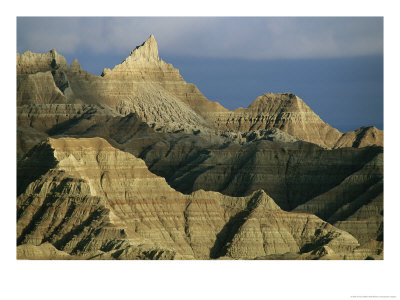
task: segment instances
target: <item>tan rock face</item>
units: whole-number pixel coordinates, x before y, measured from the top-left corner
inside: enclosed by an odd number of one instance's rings
[[[76,97],[87,100],[92,103],[100,102],[108,105],[123,115],[136,112],[145,122],[161,124],[176,124],[177,130],[186,126],[201,127],[206,126],[206,123],[199,112],[212,110],[227,111],[223,107],[206,99],[194,85],[185,82],[177,70],[170,64],[166,63],[158,57],[158,46],[152,35],[145,43],[133,50],[126,60],[112,69],[105,69],[101,77],[91,76],[84,72],[75,72],[70,69],[67,73],[68,79]]]
[[[157,177],[149,172],[144,162],[128,154],[114,149],[103,139],[64,139],[56,140],[52,139],[41,147],[47,147],[47,153],[52,154],[57,163],[56,168],[32,183],[20,198],[19,239],[20,243],[40,244],[44,240],[49,241],[58,248],[71,253],[82,253],[118,249],[124,244],[161,244],[168,246],[175,245],[176,250],[184,254],[194,255],[184,242],[183,217],[182,212],[186,204],[183,196],[170,188],[162,177]],[[155,211],[151,208],[158,204],[159,211]]]
[[[219,103],[208,101],[195,85],[186,83],[176,68],[159,58],[157,44],[153,35],[149,39],[132,51],[125,61],[111,69],[104,69],[102,76],[94,76],[82,70],[77,60],[68,67],[64,58],[54,50],[42,55],[29,52],[17,56],[18,89],[17,96],[19,106],[27,104],[74,103],[105,104],[124,116],[133,113],[152,126],[170,132],[181,130],[213,132],[215,131],[245,132],[277,128],[301,140],[317,144],[325,148],[354,146],[355,147],[364,147],[372,144],[381,145],[381,132],[373,131],[342,134],[337,130],[324,122],[298,97],[292,94],[265,94],[257,98],[247,109],[239,108],[232,112],[222,107]]]
[[[292,252],[299,253],[307,252],[311,249],[315,249],[319,247],[323,244],[333,248],[335,252],[342,257],[352,252],[359,245],[356,239],[348,233],[344,231],[337,231],[333,233],[331,225],[325,223],[321,223],[320,219],[313,215],[293,215],[287,212],[271,213],[258,209],[252,212],[233,239],[227,251],[228,255],[235,258],[248,258],[261,257],[266,255],[288,253]]]
[[[44,243],[39,246],[37,246],[30,244],[24,244],[17,247],[17,259],[41,260],[67,260],[72,258],[68,253],[61,251],[57,250],[54,246],[49,243]]]
[[[177,192],[167,185],[164,179],[149,172],[144,162],[130,154],[119,151],[100,138],[86,139],[61,138],[48,140],[31,153],[31,157],[25,159],[18,176],[23,176],[27,170],[33,176],[36,170],[36,180],[32,180],[18,198],[17,203],[18,222],[17,227],[18,245],[30,244],[39,246],[47,242],[76,258],[127,259],[131,258],[198,259],[217,258],[224,256],[235,258],[252,258],[269,254],[282,254],[289,251],[301,252],[304,247],[311,250],[318,246],[328,244],[340,253],[351,252],[359,245],[356,239],[346,232],[341,231],[312,215],[283,212],[264,191],[255,192],[251,196],[235,198],[212,192],[199,191],[187,196]],[[32,163],[45,160],[49,161],[52,156],[53,161],[45,172],[32,167]],[[295,229],[291,227],[292,221],[296,223]]]
[[[243,145],[231,144],[220,146],[207,145],[205,152],[202,147],[208,144],[206,140],[198,144],[188,138],[183,138],[171,144],[166,141],[154,143],[146,146],[144,150],[135,153],[145,160],[151,171],[166,178],[169,184],[182,192],[187,193],[200,189],[211,190],[234,196],[242,196],[263,188],[284,210],[290,210],[333,188],[382,152],[382,148],[376,147],[358,149],[350,148],[330,150],[325,150],[315,145],[301,142],[291,143],[284,143],[277,141],[261,140]],[[363,188],[369,187],[373,182],[364,181]],[[353,195],[358,195],[363,190],[355,189]],[[133,149],[127,146],[125,150],[135,154]],[[383,176],[383,171],[378,171],[377,175]],[[366,180],[366,176],[360,180]]]
[[[224,130],[243,131],[262,129],[278,128],[304,141],[311,142],[326,148],[331,148],[341,136],[340,132],[324,122],[298,97],[292,94],[287,93],[283,94],[273,94],[269,93],[258,97],[247,109],[241,108],[237,109],[230,113],[214,114],[213,118],[217,127]]]
[[[17,75],[26,74],[32,74],[40,72],[46,72],[58,68],[64,68],[68,67],[68,66],[64,57],[56,52],[54,49],[44,54],[35,53],[28,51],[21,55],[17,54]]]
[[[373,126],[371,127],[363,127],[357,130],[346,133],[336,142],[334,148],[353,147],[358,148],[365,147],[371,145],[383,146],[383,130],[380,130]]]
[[[121,81],[125,84],[128,82],[140,82],[153,83],[159,85],[169,93],[173,95],[191,107],[195,111],[201,114],[210,111],[228,111],[217,103],[210,101],[204,97],[195,85],[186,83],[181,76],[178,70],[171,65],[166,63],[158,57],[158,47],[153,34],[149,39],[140,46],[133,50],[128,58],[124,62],[119,65],[115,66],[113,70],[105,69],[103,73],[104,79],[108,80]]]
[[[159,58],[157,43],[152,35],[148,40],[130,53],[126,60],[112,69],[105,69],[101,77],[84,72],[76,59],[68,68],[65,58],[53,50],[43,54],[28,52],[17,56],[17,156],[18,160],[17,201],[18,224],[17,228],[18,258],[25,259],[254,259],[383,259],[383,132],[371,126],[343,134],[322,121],[301,99],[292,94],[263,94],[248,107],[230,111],[204,97],[195,85],[186,83],[176,68]]]
[[[45,72],[39,72],[34,74],[22,75],[18,77],[17,92],[17,105],[20,106],[30,104],[43,104],[66,103],[67,101],[63,94],[56,85],[53,79],[53,77],[50,71]]]

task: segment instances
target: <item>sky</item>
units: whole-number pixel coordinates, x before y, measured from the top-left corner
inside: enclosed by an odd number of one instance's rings
[[[35,52],[46,52],[54,48],[71,63],[76,57],[84,69],[98,76],[105,67],[110,68],[122,62],[135,47],[154,34],[158,44],[160,58],[178,68],[186,81],[193,83],[212,101],[217,101],[227,108],[247,107],[256,97],[267,92],[292,92],[301,98],[326,122],[343,132],[357,129],[362,126],[375,126],[383,130],[383,18],[379,17],[111,17],[17,17],[17,52],[22,53],[28,50]]]

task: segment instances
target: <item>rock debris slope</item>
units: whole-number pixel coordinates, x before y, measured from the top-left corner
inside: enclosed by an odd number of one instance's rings
[[[230,111],[204,97],[195,85],[185,82],[177,69],[160,59],[154,35],[135,49],[122,63],[96,76],[84,71],[76,59],[69,67],[64,57],[53,50],[43,54],[28,52],[17,56],[17,209],[18,215],[17,256],[26,259],[306,259],[383,259],[383,131],[372,127],[364,127],[344,134],[324,122],[296,95],[286,93],[261,95],[248,107]]]
[[[117,150],[101,138],[81,139],[68,138],[54,139],[50,138],[33,149],[21,166],[17,176],[24,177],[27,171],[36,177],[20,194],[17,201],[17,233],[20,258],[30,258],[34,252],[40,252],[40,258],[47,254],[49,258],[127,258],[206,259],[223,257],[248,259],[274,254],[283,254],[287,252],[306,253],[325,245],[329,246],[336,254],[343,258],[359,248],[359,243],[353,236],[332,226],[313,215],[284,212],[262,189],[246,197],[233,198],[214,192],[199,191],[189,195],[182,194],[169,187],[165,180],[149,172],[144,162],[130,154]],[[51,163],[43,170],[37,170],[35,164],[44,160]]]

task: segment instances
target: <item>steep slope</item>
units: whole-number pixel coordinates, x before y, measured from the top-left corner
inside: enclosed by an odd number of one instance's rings
[[[104,105],[88,104],[75,104],[68,103],[64,104],[34,104],[18,106],[17,109],[17,158],[20,159],[35,145],[42,141],[47,137],[68,132],[72,134],[79,132],[81,134],[85,132],[97,124],[103,124],[111,119],[123,117],[110,108]],[[125,132],[119,128],[118,131]]]
[[[43,54],[38,53],[34,53],[30,51],[25,52],[21,55],[17,53],[17,75],[28,74],[34,74],[40,72],[46,72],[52,69],[64,68],[68,67],[66,60],[62,55],[58,54],[56,50],[54,48],[48,52]]]
[[[368,127],[361,127],[360,129],[343,134],[341,138],[335,144],[334,148],[353,147],[358,148],[365,147],[371,145],[383,146],[383,130],[380,130],[373,126]]]
[[[155,132],[134,115],[103,118],[93,108],[92,112],[81,114],[81,119],[76,119],[52,131],[59,135],[90,137],[102,136],[114,146],[144,159],[149,169],[157,175],[165,177],[170,185],[181,192],[188,193],[200,189],[212,190],[235,196],[242,196],[263,188],[281,207],[289,210],[340,184],[345,178],[361,168],[375,156],[382,152],[382,148],[378,147],[356,149],[352,148],[331,150],[324,150],[315,145],[298,141],[278,130],[266,131],[261,135],[255,133],[244,137],[250,141],[243,144],[231,143],[229,138],[205,135],[200,132],[196,135],[186,134],[184,132],[171,134]]]
[[[150,173],[143,162],[130,155],[114,149],[103,139],[50,139],[41,146],[47,148],[46,152],[54,157],[57,165],[28,186],[25,192],[18,200],[18,244],[28,243],[38,245],[47,240],[59,249],[72,254],[91,253],[96,256],[98,250],[107,252],[131,245],[148,244],[154,245],[160,242],[184,254],[193,256],[193,253],[185,241],[183,211],[186,203],[182,195],[177,193],[165,184],[165,180]],[[155,211],[151,208],[160,202],[159,210]],[[22,167],[20,174],[24,174],[24,168],[28,167],[29,163]]]
[[[148,40],[131,52],[130,56],[123,62],[119,65],[115,66],[112,70],[105,69],[102,74],[106,80],[121,81],[125,83],[130,81],[137,82],[143,82],[156,84],[160,86],[172,95],[173,95],[191,107],[195,111],[201,114],[211,111],[228,111],[224,108],[219,103],[210,101],[204,97],[195,85],[186,83],[181,76],[178,69],[173,68],[172,64],[168,64],[158,57],[158,47],[155,39],[152,34]]]
[[[178,71],[158,58],[158,48],[153,36],[141,46],[137,47],[124,62],[108,72],[105,70],[103,76],[94,76],[84,71],[76,60],[68,67],[64,58],[53,50],[45,54],[40,54],[28,52],[17,56],[17,104],[19,108],[27,110],[26,106],[41,104],[72,104],[76,103],[95,104],[104,104],[113,109],[116,113],[124,115],[135,113],[144,121],[155,127],[163,127],[167,131],[199,129],[207,126],[203,118],[192,109],[183,99],[187,98],[196,102],[198,98],[201,103],[200,108],[208,105],[215,106],[200,93],[194,85],[187,84],[180,75]],[[185,95],[180,99],[180,94]]]
[[[19,108],[26,110],[26,106],[42,104],[103,104],[123,116],[133,113],[152,127],[166,132],[185,131],[189,133],[201,131],[210,135],[221,134],[227,137],[235,135],[247,135],[251,132],[276,128],[298,139],[316,144],[324,148],[355,147],[364,147],[370,145],[382,145],[382,132],[371,130],[343,134],[323,121],[298,97],[290,93],[276,94],[267,93],[259,97],[246,109],[242,108],[230,111],[222,107],[219,103],[208,101],[195,85],[186,83],[176,68],[159,58],[157,42],[152,34],[149,39],[132,51],[124,61],[112,69],[104,69],[102,76],[94,76],[84,71],[76,59],[69,68],[64,58],[54,50],[44,54],[28,52],[17,56],[17,103]]]
[[[112,70],[104,69],[101,77],[93,76],[83,71],[73,71],[79,67],[70,68],[67,74],[71,87],[77,97],[91,103],[104,103],[123,115],[135,113],[144,121],[157,127],[167,127],[167,131],[173,131],[183,129],[204,129],[208,125],[199,112],[205,110],[218,110],[226,111],[219,104],[211,102],[202,95],[195,85],[186,83],[177,70],[171,65],[166,63],[158,57],[158,47],[153,35],[150,38],[131,52],[129,56],[119,65],[115,66]]]
[[[52,50],[44,54],[28,52],[17,56],[17,64],[18,258],[57,259],[61,257],[108,259],[249,258],[269,259],[274,258],[325,259],[383,257],[383,132],[371,126],[343,134],[322,121],[301,99],[290,93],[261,95],[249,107],[230,111],[204,97],[195,85],[186,83],[177,70],[159,58],[157,43],[152,35],[148,40],[131,52],[124,62],[96,77],[83,70],[76,59],[69,67],[64,57]],[[72,137],[103,137],[107,142],[101,139],[50,139],[67,136]],[[279,209],[294,210],[291,214]],[[357,241],[364,246],[356,249]]]
[[[18,161],[23,158],[24,155],[32,148],[44,140],[49,136],[45,133],[41,131],[39,131],[31,127],[25,126],[18,126],[17,131],[17,161]]]
[[[371,169],[368,162],[373,158],[382,165],[382,148],[377,147],[357,149],[352,148],[332,150],[324,150],[314,145],[300,142],[294,143],[286,143],[278,139],[279,134],[274,133],[271,139],[261,140],[242,145],[236,144],[226,144],[224,140],[212,142],[202,135],[173,134],[155,133],[135,116],[115,117],[98,123],[95,116],[85,118],[58,132],[63,134],[83,136],[104,136],[115,146],[143,158],[152,171],[159,175],[164,176],[173,187],[186,193],[200,189],[213,190],[235,196],[245,195],[262,188],[274,198],[281,207],[289,210],[305,202],[302,212],[311,212],[345,230],[352,233],[363,244],[371,240],[382,239],[383,184],[378,182],[383,176],[383,168]],[[324,199],[326,192],[335,204],[339,203],[336,214],[339,218],[331,218],[333,213],[325,214],[312,208],[310,198]],[[315,207],[330,210],[331,204],[323,202]],[[380,249],[383,245],[373,245]],[[35,179],[27,178],[28,183]],[[25,180],[19,179],[19,183]]]
[[[348,176],[360,169],[373,158],[383,152],[381,147],[370,147],[358,149],[350,148],[331,150],[325,150],[311,143],[299,142],[285,142],[277,140],[259,140],[241,145],[236,143],[223,142],[219,143],[210,141],[205,137],[199,136],[195,139],[189,136],[183,136],[179,139],[169,140],[165,137],[162,141],[146,144],[144,149],[140,148],[140,139],[135,143],[133,138],[130,144],[124,145],[123,149],[136,155],[145,160],[151,171],[166,178],[170,185],[181,192],[188,193],[200,189],[217,191],[232,196],[243,196],[260,189],[265,190],[284,210],[290,210],[303,203],[333,188],[344,180]],[[365,186],[369,186],[369,182],[365,182]]]
[[[40,260],[67,260],[72,258],[68,253],[61,251],[57,250],[54,246],[49,243],[44,243],[39,246],[37,246],[30,244],[24,244],[17,247],[17,259]]]
[[[382,241],[383,211],[383,154],[380,153],[367,163],[361,169],[344,179],[341,183],[330,190],[318,196],[295,208],[293,211],[298,212],[310,212],[339,227],[350,232],[362,243],[372,240]]]
[[[50,71],[46,72],[39,72],[34,74],[22,75],[18,76],[17,87],[17,105],[19,106],[33,104],[64,104],[68,102],[64,95],[56,85],[54,81],[53,77]]]
[[[342,134],[337,130],[324,122],[297,96],[289,93],[277,94],[268,93],[259,97],[247,108],[240,108],[228,113],[215,113],[213,117],[215,125],[222,130],[242,131],[243,132],[258,129],[263,129],[278,128],[304,141],[311,142],[326,148],[332,148],[335,144]]]
[[[75,104],[34,104],[30,105],[25,105],[17,108],[17,121],[19,126],[29,127],[42,132],[49,134],[57,132],[63,128],[66,128],[79,121],[85,119],[92,120],[92,123],[100,123],[109,118],[122,115],[115,112],[108,107],[97,105]]]
[[[17,199],[17,231],[18,245],[30,244],[38,246],[48,243],[75,258],[122,259],[172,259],[204,259],[225,256],[232,258],[254,258],[261,255],[282,254],[287,251],[303,252],[329,244],[342,258],[353,253],[359,246],[358,241],[348,233],[341,231],[312,215],[283,212],[264,191],[258,191],[247,197],[234,198],[217,193],[200,191],[187,196],[175,191],[167,185],[164,179],[149,172],[144,162],[130,154],[115,149],[102,138],[76,139],[70,138],[50,139],[32,150],[22,163],[18,175],[25,176],[27,169],[33,178]],[[244,237],[249,237],[248,231],[254,232],[254,222],[260,230],[250,244]],[[36,169],[32,164],[44,165],[44,161],[53,161],[43,170]],[[287,224],[296,223],[295,229]]]
[[[17,52],[17,106],[33,104],[74,103],[81,103],[81,101],[75,97],[72,91],[66,74],[69,69],[65,58],[53,49],[48,52],[43,54],[27,51],[21,55]],[[71,70],[77,71],[72,65]]]

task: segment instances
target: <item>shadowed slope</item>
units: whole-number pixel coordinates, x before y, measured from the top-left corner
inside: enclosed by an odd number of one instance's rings
[[[200,191],[187,196],[175,191],[167,185],[164,179],[149,172],[144,162],[130,154],[119,151],[102,139],[81,139],[63,138],[61,139],[48,139],[41,147],[52,148],[47,156],[55,158],[56,164],[27,187],[17,200],[18,220],[17,228],[18,245],[28,244],[39,245],[48,242],[58,249],[78,258],[132,258],[144,256],[166,258],[192,258],[205,259],[210,258],[210,251],[216,245],[217,235],[221,232],[218,244],[221,249],[218,253],[234,258],[253,258],[261,255],[283,253],[288,249],[300,251],[302,245],[313,239],[316,228],[325,228],[322,235],[328,235],[340,240],[336,244],[329,241],[334,250],[341,255],[352,252],[359,245],[356,239],[346,232],[338,230],[325,222],[313,216],[314,224],[309,231],[302,230],[303,226],[310,226],[307,215],[283,212],[262,190],[245,197],[234,198],[217,193]],[[274,221],[274,236],[289,235],[296,242],[291,246],[287,245],[288,240],[275,240],[273,247],[268,246],[271,241],[258,234],[254,242],[266,245],[256,251],[250,249],[254,247],[242,242],[243,231],[253,227],[251,222],[262,220],[265,216]],[[290,231],[283,223],[298,219],[297,231]],[[248,216],[240,219],[239,226],[231,226],[229,221],[250,212]],[[33,162],[42,151],[36,147],[30,154]]]

